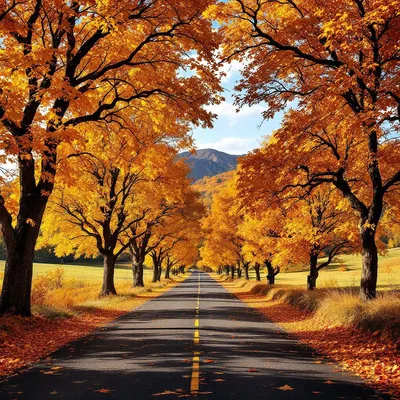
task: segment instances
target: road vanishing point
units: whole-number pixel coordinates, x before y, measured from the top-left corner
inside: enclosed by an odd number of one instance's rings
[[[361,379],[341,370],[339,366],[325,361],[321,363],[319,356],[234,296],[205,272],[195,271],[184,281],[172,289],[88,336],[71,343],[48,357],[0,383],[0,399],[5,400],[62,400],[86,399],[90,400],[193,399],[227,400],[236,399],[251,400],[255,399],[272,400],[301,399],[389,399],[365,385]]]

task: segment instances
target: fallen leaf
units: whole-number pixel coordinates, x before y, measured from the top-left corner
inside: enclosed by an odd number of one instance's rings
[[[99,389],[94,391],[97,392],[106,394],[112,392],[112,390],[104,388]]]
[[[277,389],[283,391],[291,391],[295,389],[290,386],[291,385],[284,384],[286,385],[276,388]]]

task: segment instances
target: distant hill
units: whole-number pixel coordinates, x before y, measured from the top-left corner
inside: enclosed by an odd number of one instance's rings
[[[211,177],[205,177],[195,182],[193,186],[194,189],[201,193],[205,203],[209,207],[211,207],[213,196],[220,192],[220,190],[224,188],[228,181],[234,177],[234,171],[230,171]]]
[[[183,158],[191,168],[191,172],[190,177],[196,181],[205,177],[213,176],[236,169],[237,163],[237,159],[241,156],[229,154],[212,149],[200,149],[194,154],[187,152],[180,153],[179,156]]]

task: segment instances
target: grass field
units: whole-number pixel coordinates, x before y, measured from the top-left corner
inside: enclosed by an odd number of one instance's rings
[[[342,287],[358,287],[360,282],[361,270],[361,255],[344,255],[336,258],[335,262],[328,267],[320,271],[319,277],[317,281],[317,287],[329,288]],[[390,249],[386,255],[380,257],[379,262],[378,285],[378,290],[400,290],[400,247],[394,249]],[[285,285],[301,287],[306,286],[308,271],[306,270],[299,272],[281,272],[276,278],[276,285]],[[250,269],[250,279],[255,279],[254,269]],[[266,272],[263,272],[262,280],[265,280]]]
[[[89,262],[86,264],[60,264],[34,263],[34,276],[40,276],[44,275],[58,267],[64,268],[65,278],[68,279],[75,279],[81,281],[93,281],[98,279],[100,284],[101,284],[103,273],[103,266],[101,263],[97,264]],[[129,264],[117,264],[115,272],[115,278],[116,284],[125,282],[132,279],[132,271]],[[4,271],[5,261],[0,259],[0,277]],[[152,272],[149,270],[145,270],[148,275]]]

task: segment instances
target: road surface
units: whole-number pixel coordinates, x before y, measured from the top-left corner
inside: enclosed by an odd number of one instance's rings
[[[36,400],[115,399],[141,400],[148,399],[205,399],[209,400],[240,399],[282,400],[287,399],[373,399],[384,398],[365,386],[360,379],[347,373],[343,373],[337,365],[322,363],[312,351],[288,336],[278,327],[236,298],[207,274],[196,271],[185,281],[161,296],[150,301],[104,328],[55,352],[52,356],[0,384],[0,399]]]

